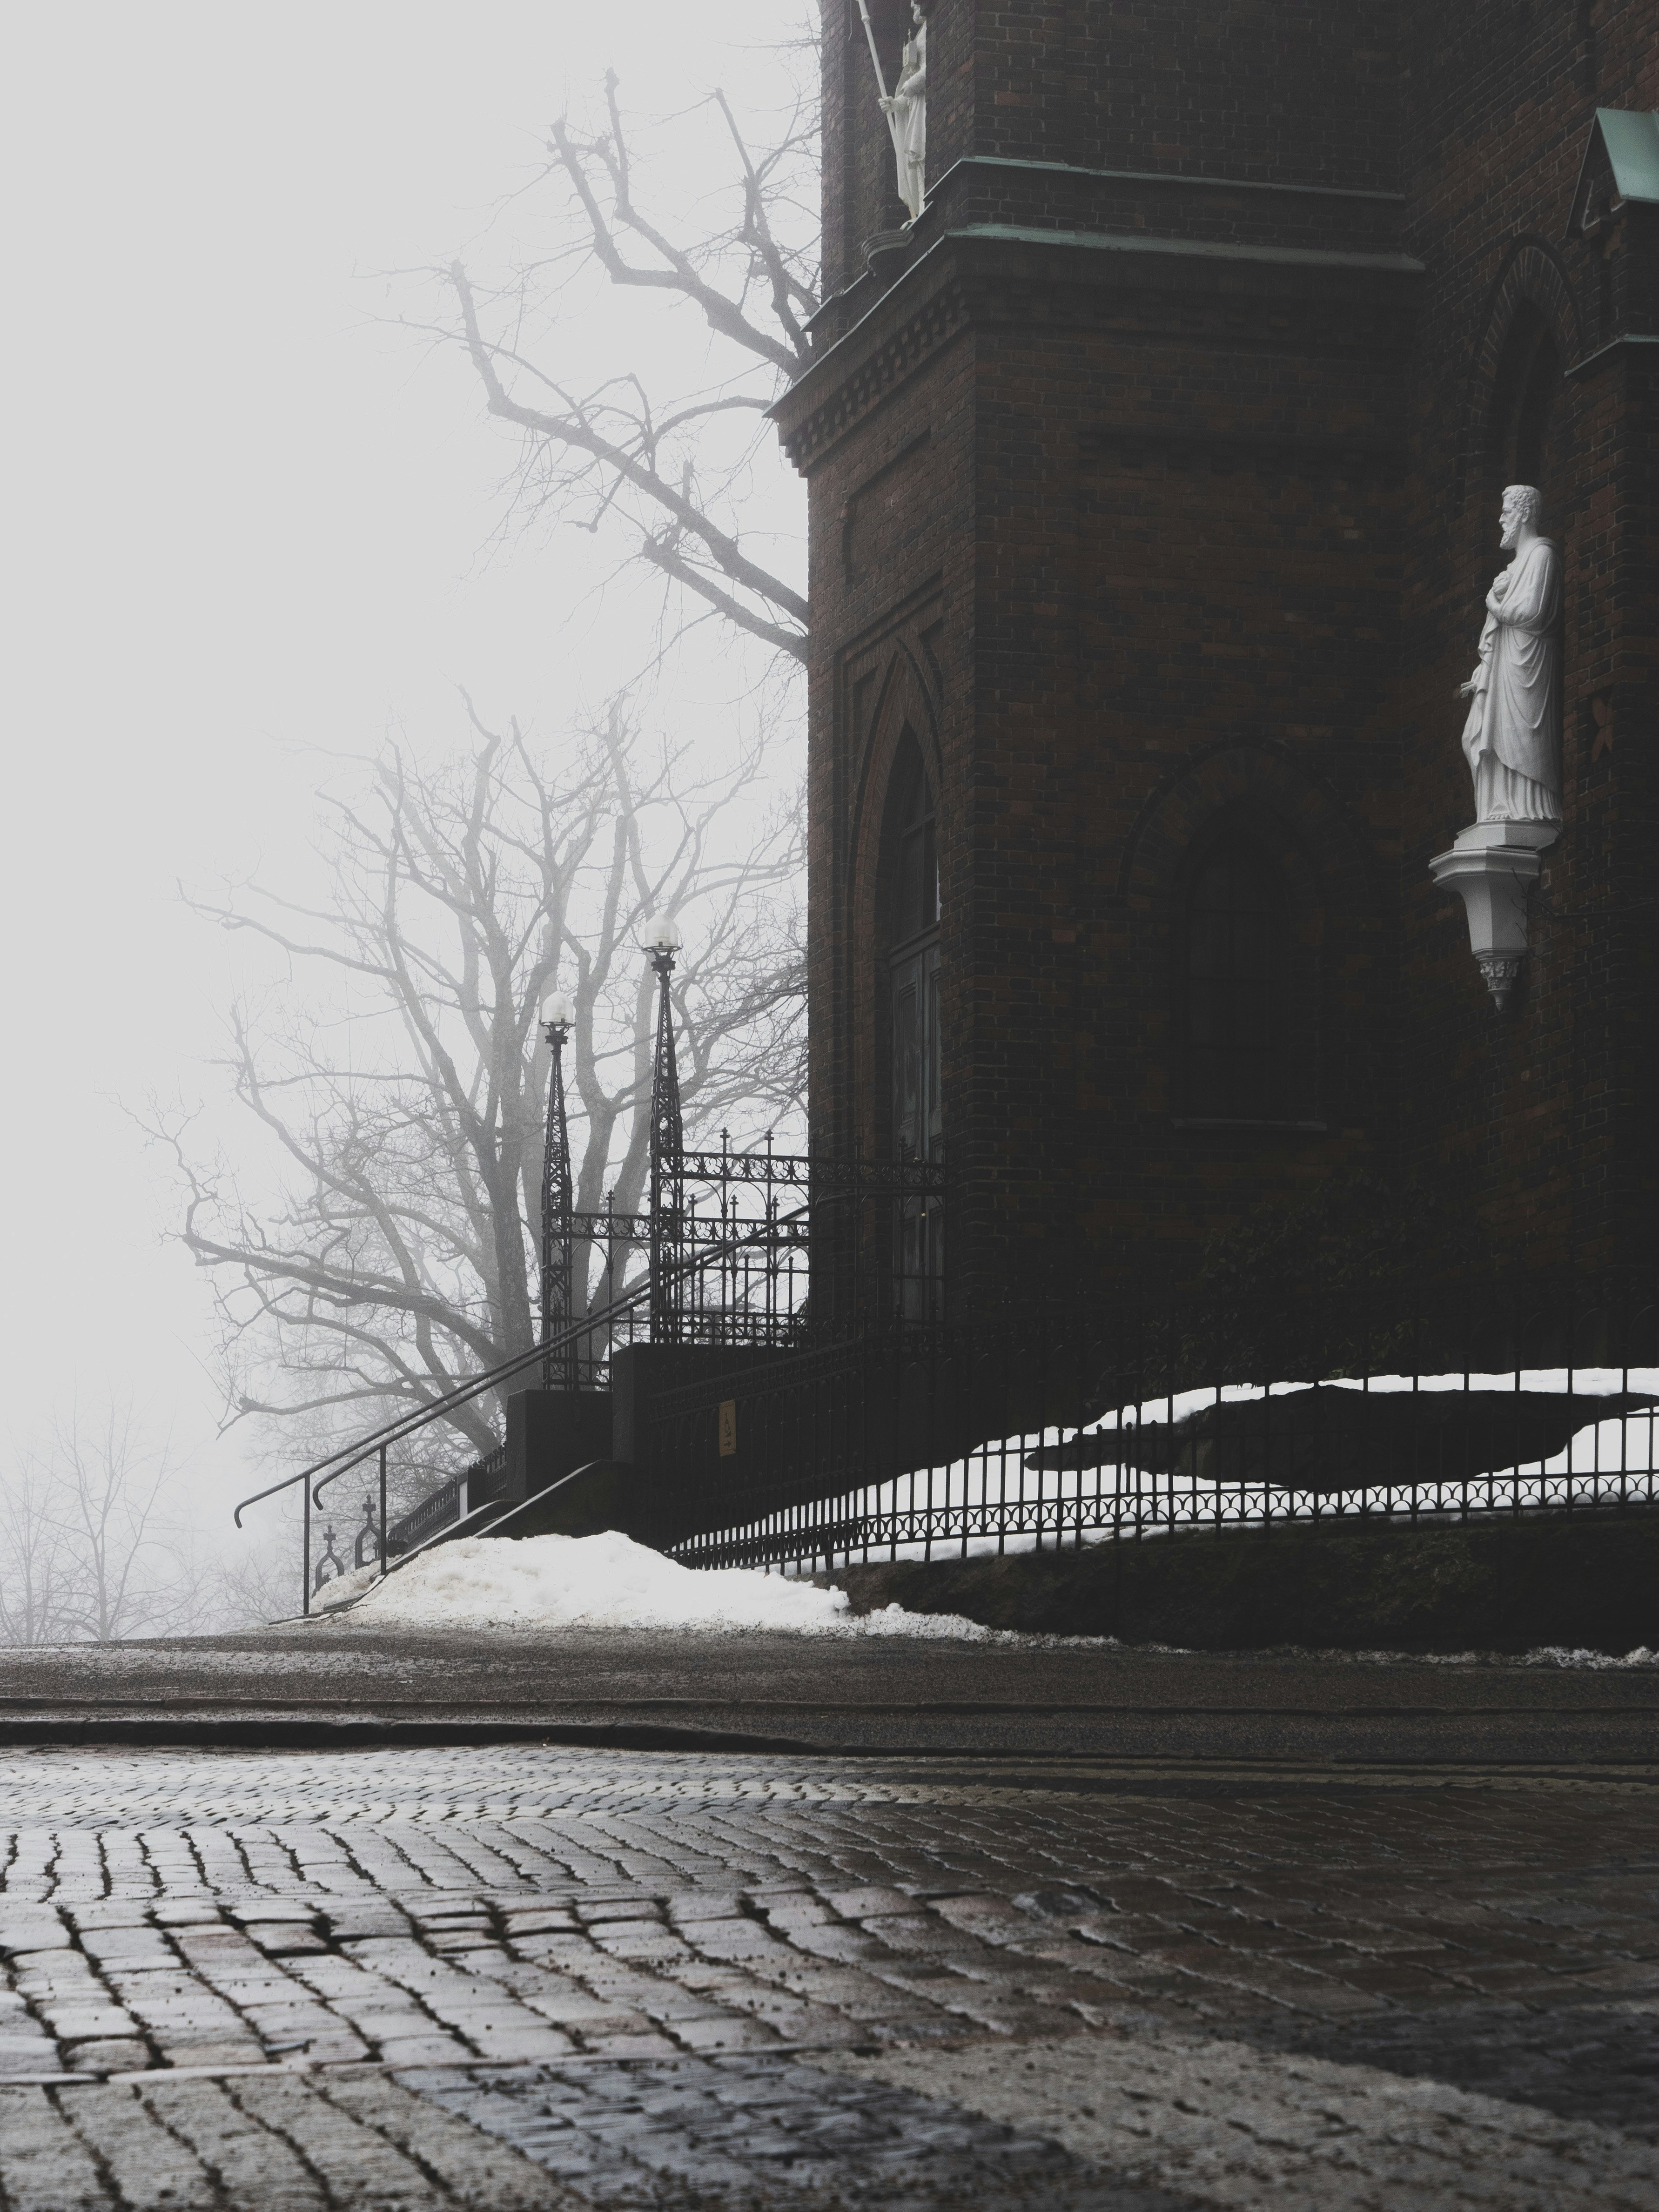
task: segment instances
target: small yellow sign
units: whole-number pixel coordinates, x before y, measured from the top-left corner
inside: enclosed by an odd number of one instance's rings
[[[734,1400],[721,1401],[719,1407],[719,1451],[720,1456],[734,1456],[737,1450],[737,1403]]]

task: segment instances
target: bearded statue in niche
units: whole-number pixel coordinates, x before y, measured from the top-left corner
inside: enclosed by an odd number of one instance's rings
[[[1456,696],[1472,700],[1461,744],[1474,779],[1478,823],[1559,823],[1561,819],[1561,789],[1558,624],[1561,605],[1560,562],[1557,546],[1537,532],[1541,495],[1535,487],[1516,485],[1504,490],[1501,514],[1502,544],[1514,555],[1488,592],[1478,665]]]

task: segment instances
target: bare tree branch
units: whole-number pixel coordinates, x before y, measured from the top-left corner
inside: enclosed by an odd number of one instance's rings
[[[732,171],[698,227],[680,193],[671,221],[646,209],[615,70],[605,76],[601,127],[583,133],[562,116],[550,127],[548,176],[568,189],[570,227],[563,244],[540,256],[498,293],[481,288],[459,260],[443,273],[458,312],[454,325],[426,325],[431,336],[460,343],[479,379],[489,414],[525,434],[518,480],[530,507],[590,531],[618,526],[629,533],[629,556],[777,653],[805,659],[805,595],[743,544],[739,518],[756,469],[782,468],[763,422],[737,451],[725,431],[744,413],[757,418],[810,362],[809,324],[816,309],[817,69],[805,74],[795,104],[757,147],[723,91],[712,91],[702,107],[718,120]],[[599,272],[608,285],[693,308],[713,336],[722,363],[714,390],[654,400],[652,387],[672,373],[673,349],[664,347],[651,374],[626,369],[584,393],[533,356],[553,342],[534,336],[547,304],[539,290],[553,270],[556,295],[586,270]]]
[[[703,279],[693,252],[674,246],[633,204],[625,135],[617,98],[619,80],[614,70],[605,76],[605,96],[611,126],[609,135],[579,143],[572,139],[563,118],[550,126],[550,149],[566,174],[589,222],[593,252],[614,284],[669,290],[684,297],[702,310],[710,328],[791,376],[806,365],[804,346],[775,337],[749,319],[740,306]],[[613,226],[635,235],[661,257],[663,267],[653,269],[632,265],[623,258]],[[589,179],[587,163],[597,162],[608,174],[612,189],[610,220],[602,210]],[[759,193],[746,154],[743,155],[751,202]],[[716,95],[729,118],[723,96]]]
[[[777,624],[752,611],[732,593],[725,592],[680,556],[675,536],[657,537],[644,536],[640,549],[642,558],[699,596],[735,625],[804,663],[807,653],[803,635]]]
[[[495,367],[496,349],[487,344],[481,335],[474,293],[462,265],[457,261],[448,271],[459,306],[469,352],[486,390],[489,412],[567,448],[576,448],[605,465],[615,477],[641,491],[664,511],[676,530],[703,545],[721,574],[805,623],[808,611],[805,598],[744,556],[735,538],[717,527],[687,494],[665,479],[641,454],[603,434],[597,427],[592,406],[560,390],[565,413],[555,416],[512,399],[501,381]],[[785,648],[805,659],[805,637],[780,632]]]

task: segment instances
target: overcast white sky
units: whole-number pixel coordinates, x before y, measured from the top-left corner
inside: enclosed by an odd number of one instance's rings
[[[466,684],[486,712],[560,724],[573,706],[604,696],[646,647],[637,603],[580,604],[594,566],[592,541],[565,538],[489,553],[508,450],[484,422],[466,373],[384,325],[394,299],[374,274],[495,251],[497,204],[533,169],[549,117],[583,100],[612,62],[641,111],[676,109],[710,84],[764,98],[769,64],[752,49],[787,28],[775,0],[634,0],[627,8],[500,0],[466,9],[422,0],[290,0],[283,8],[98,1],[9,12],[0,131],[0,201],[11,335],[3,362],[4,851],[4,1261],[0,1277],[9,1431],[15,1435],[75,1389],[128,1382],[198,1452],[198,1474],[234,1493],[240,1449],[212,1443],[207,1298],[184,1256],[162,1243],[169,1194],[118,1103],[198,1087],[231,979],[226,942],[183,910],[176,889],[258,870],[273,879],[301,872],[330,757],[371,749],[392,722],[430,750],[455,736],[454,686]]]

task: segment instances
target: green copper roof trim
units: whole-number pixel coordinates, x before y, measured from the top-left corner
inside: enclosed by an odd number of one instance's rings
[[[963,242],[1008,242],[1131,254],[1202,258],[1248,265],[1359,270],[1382,276],[1425,274],[1425,264],[1404,254],[1245,246],[1135,234],[1085,233],[1059,229],[988,225],[965,227],[940,234],[879,297],[891,299],[951,244]],[[766,411],[767,419],[774,420],[803,392],[823,382],[829,365],[865,332],[868,310],[811,362]]]
[[[1620,333],[1595,352],[1564,370],[1565,378],[1571,379],[1588,374],[1593,369],[1607,362],[1612,356],[1622,349],[1630,347],[1659,346],[1659,334],[1637,333]]]
[[[1070,163],[982,155],[960,156],[938,179],[928,181],[930,200],[958,168],[984,167],[1066,175],[1109,182],[1194,187],[1217,191],[1261,192],[1376,202],[1395,205],[1404,204],[1404,193],[1358,188],[1215,177],[1165,171],[1143,172],[1092,167]]]
[[[1079,247],[1094,251],[1194,258],[1297,267],[1352,268],[1377,272],[1416,275],[1425,273],[1425,264],[1406,254],[1297,247],[1255,246],[1176,238],[1157,234],[1083,232],[1020,226],[970,225],[945,234],[945,238]]]
[[[1606,152],[1617,202],[1641,204],[1659,204],[1659,115],[1652,112],[1597,109],[1589,131],[1568,213],[1565,237],[1570,240],[1583,233],[1590,213],[1591,183],[1599,144]],[[1593,231],[1610,210],[1598,207],[1587,226]]]
[[[1624,200],[1659,204],[1659,112],[1597,109],[1595,118],[1610,160],[1616,189]]]

